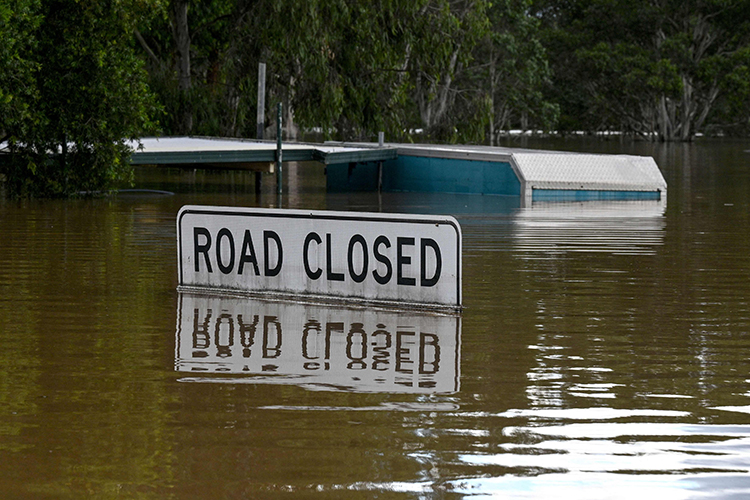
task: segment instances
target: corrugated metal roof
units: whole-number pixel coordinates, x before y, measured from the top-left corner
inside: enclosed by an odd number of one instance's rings
[[[532,189],[571,189],[594,190],[666,191],[667,185],[653,158],[626,155],[561,154],[559,153],[513,153],[513,157],[522,181]]]

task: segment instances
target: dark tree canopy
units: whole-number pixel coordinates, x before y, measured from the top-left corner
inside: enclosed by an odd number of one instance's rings
[[[132,171],[128,162],[130,151],[126,145],[127,140],[136,139],[153,129],[151,125],[156,109],[148,89],[141,59],[136,54],[132,43],[132,29],[138,17],[139,5],[132,2],[88,0],[73,2],[62,0],[45,0],[41,2],[25,2],[24,19],[9,24],[26,27],[18,58],[21,67],[13,77],[24,82],[25,86],[11,85],[2,89],[14,104],[13,112],[2,117],[0,129],[11,153],[1,165],[9,191],[14,195],[68,196],[83,192],[106,190],[131,179]],[[8,38],[8,30],[3,30],[2,39]]]
[[[545,0],[537,2],[538,16],[543,20],[545,41],[555,75],[549,96],[563,107],[560,128],[587,131],[614,130],[669,141],[689,141],[699,132],[728,131],[744,123],[747,128],[749,114],[747,77],[750,64],[750,1],[739,0],[583,0],[567,2]]]
[[[385,131],[391,139],[407,140],[413,130],[422,130],[430,139],[484,142],[492,124],[497,129],[540,118],[534,125],[549,126],[554,120],[554,106],[548,106],[540,92],[549,75],[543,48],[537,39],[538,21],[527,16],[531,0],[393,0],[387,1],[345,0],[174,0],[161,19],[143,27],[137,34],[144,54],[148,55],[151,84],[167,110],[165,133],[234,136],[254,136],[255,128],[256,77],[258,62],[266,62],[269,74],[267,103],[282,102],[286,111],[285,122],[307,129],[320,129],[326,137],[345,139],[374,139],[378,131]],[[512,68],[514,76],[502,77]]]

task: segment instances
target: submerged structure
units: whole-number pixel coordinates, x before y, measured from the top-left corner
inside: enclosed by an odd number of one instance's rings
[[[486,147],[425,145],[391,145],[397,152],[396,158],[384,161],[382,165],[366,164],[328,166],[328,190],[375,190],[380,182],[384,191],[420,191],[471,194],[520,196],[522,206],[527,206],[536,201],[647,200],[666,200],[667,185],[653,158],[627,155],[604,155]]]
[[[666,201],[667,184],[653,158],[627,155],[606,155],[476,146],[351,143],[332,143],[316,144],[294,143],[284,144],[279,152],[276,142],[248,140],[180,137],[178,138],[144,138],[132,157],[133,164],[181,165],[247,169],[270,172],[279,158],[286,162],[315,161],[326,165],[327,190],[335,192],[354,191],[396,191],[518,196],[521,206],[530,206],[533,202],[615,200],[645,200]]]

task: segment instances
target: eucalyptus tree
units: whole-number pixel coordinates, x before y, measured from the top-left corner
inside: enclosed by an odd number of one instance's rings
[[[367,1],[318,0],[171,0],[156,21],[141,27],[135,34],[148,59],[152,85],[167,111],[164,123],[166,133],[189,133],[211,135],[254,135],[257,67],[261,61],[268,66],[268,103],[283,102],[287,121],[331,131],[337,127],[346,135],[361,135],[363,130],[383,126],[384,116],[372,106],[376,100],[387,107],[398,101],[399,75],[393,71],[409,33],[406,23],[414,3],[403,0],[380,6]]]
[[[517,127],[525,131],[531,128],[546,131],[552,130],[557,122],[559,107],[545,97],[544,90],[551,82],[552,71],[549,65],[547,53],[540,40],[540,20],[529,13],[531,0],[496,0],[490,10],[490,21],[492,29],[487,46],[488,53],[485,58],[489,65],[488,77],[492,104],[489,137],[493,145],[498,132],[513,127]]]
[[[702,130],[712,111],[721,98],[731,92],[730,100],[749,96],[747,85],[737,85],[738,82],[746,82],[750,65],[750,1],[707,0],[684,2],[662,1],[662,10],[653,41],[653,49],[661,56],[658,67],[670,64],[670,70],[674,71],[678,84],[672,96],[663,91],[658,97],[655,113],[659,136],[664,139],[690,140],[697,132]]]
[[[382,130],[392,139],[405,138],[412,129],[423,129],[430,138],[442,140],[482,140],[489,122],[501,127],[520,116],[548,117],[538,91],[548,75],[543,52],[536,38],[537,21],[528,16],[528,0],[380,0],[172,0],[153,21],[134,33],[150,66],[151,84],[167,111],[163,124],[166,133],[241,136],[254,136],[257,63],[265,62],[268,69],[268,104],[283,102],[287,129],[293,132],[295,125],[322,130],[325,136],[343,139],[372,139]]]
[[[487,8],[489,30],[473,52],[473,63],[466,71],[468,78],[459,82],[462,89],[474,89],[482,96],[487,115],[485,126],[488,142],[494,146],[500,133],[511,128],[549,130],[556,125],[558,107],[544,96],[543,89],[550,83],[551,73],[546,52],[540,40],[540,20],[530,14],[531,0],[495,0]]]
[[[238,104],[234,99],[235,89],[227,68],[231,66],[227,59],[237,26],[243,16],[244,3],[231,0],[154,0],[152,16],[143,17],[133,31],[141,56],[145,61],[149,76],[149,84],[165,111],[159,122],[167,135],[191,134],[218,135],[231,135],[232,121],[236,119]]]
[[[461,88],[459,84],[472,62],[475,49],[489,29],[487,14],[488,1],[482,0],[475,1],[455,0],[430,0],[421,6],[415,27],[416,35],[408,63],[414,87],[412,94],[419,113],[419,123],[427,135],[440,140],[455,140],[465,132],[462,127],[456,128],[457,122],[468,123],[459,117],[461,110],[468,110],[477,93]],[[474,122],[482,122],[485,114],[474,115]]]
[[[166,133],[192,133],[214,135],[254,135],[257,63],[266,62],[268,69],[268,103],[282,102],[286,111],[285,122],[322,130],[328,136],[344,138],[369,138],[382,129],[393,137],[402,135],[412,120],[414,74],[425,74],[426,63],[432,58],[431,74],[445,70],[438,66],[446,62],[433,54],[446,55],[457,44],[454,34],[462,31],[451,26],[454,19],[446,0],[395,0],[376,2],[364,0],[171,0],[156,21],[142,26],[135,34],[149,63],[152,85],[167,110],[164,125]],[[434,106],[431,95],[417,93],[428,106]],[[415,71],[415,61],[419,61],[420,71]]]
[[[543,97],[542,90],[549,81],[551,73],[539,36],[539,20],[530,15],[530,0],[499,0],[490,2],[451,0],[434,0],[425,5],[418,44],[411,62],[414,84],[413,96],[418,108],[421,125],[432,139],[444,141],[487,142],[494,144],[500,132],[513,126],[526,129],[530,126],[547,129],[555,124],[557,107]]]
[[[270,90],[273,99],[284,102],[286,109],[293,110],[295,121],[306,127],[320,127],[326,135],[347,139],[371,138],[378,130],[386,130],[392,135],[401,133],[406,114],[406,91],[408,87],[406,68],[415,35],[412,28],[416,20],[420,2],[397,0],[389,2],[372,2],[368,0],[288,0],[268,3],[255,11],[243,37],[251,49],[242,52],[257,54],[257,59],[267,62],[272,77]]]
[[[742,82],[750,65],[750,0],[581,0],[576,2],[536,1],[537,13],[546,25],[546,47],[550,51],[555,71],[554,95],[564,107],[562,124],[589,130],[614,129],[667,141],[687,141],[706,128],[716,107],[728,99],[747,102],[748,88]]]

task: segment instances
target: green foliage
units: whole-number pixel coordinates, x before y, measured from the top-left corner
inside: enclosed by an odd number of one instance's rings
[[[18,112],[2,124],[11,154],[2,167],[10,194],[18,196],[70,196],[85,192],[108,190],[120,183],[132,181],[132,170],[127,162],[130,152],[126,144],[128,139],[136,139],[154,126],[150,120],[155,111],[140,60],[132,49],[131,42],[132,27],[141,4],[116,0],[105,1],[85,0],[77,2],[62,0],[44,0],[35,11],[35,25],[27,32],[29,69],[24,75],[28,86],[22,94],[17,93],[17,87],[2,85],[4,91],[24,101],[23,113]]]
[[[37,45],[34,35],[41,21],[40,6],[38,0],[8,0],[0,3],[0,142],[7,140],[8,130],[23,129],[31,120],[33,103],[39,96],[34,80],[34,74],[39,67],[33,56]]]
[[[547,60],[547,53],[539,38],[540,23],[538,18],[528,15],[532,2],[525,0],[507,0],[493,3],[491,14],[492,35],[488,58],[493,65],[492,72],[493,105],[498,129],[505,129],[516,127],[524,129],[532,128],[551,131],[557,122],[558,106],[545,98],[542,91],[550,82],[552,73]]]
[[[407,28],[416,14],[418,4],[405,2],[383,2],[377,10],[368,0],[329,2],[331,1],[292,1],[276,2],[270,15],[276,14],[281,17],[278,23],[271,23],[266,36],[256,42],[256,51],[274,73],[276,80],[271,96],[291,106],[299,123],[309,127],[321,127],[330,135],[335,128],[340,138],[359,138],[371,136],[379,130],[397,131],[397,124],[403,121],[405,90],[404,59],[413,36]],[[305,33],[295,34],[295,26],[306,26]]]
[[[730,119],[732,108],[744,110],[746,121],[749,90],[739,83],[743,69],[743,55],[750,44],[750,1],[698,0],[683,1],[581,0],[574,2],[552,1],[535,2],[535,13],[543,20],[545,45],[549,51],[555,78],[547,95],[562,105],[561,128],[571,130],[617,130],[664,140],[691,140],[695,133],[721,129],[720,123],[735,119],[742,121],[740,115]]]
[[[514,116],[523,114],[551,126],[555,107],[543,99],[539,90],[549,77],[544,52],[536,37],[538,22],[527,15],[528,0],[507,0],[500,2],[453,0],[348,0],[260,0],[253,2],[222,0],[191,1],[188,15],[191,34],[192,87],[187,93],[180,91],[178,83],[179,55],[168,15],[142,27],[145,53],[149,52],[151,84],[167,112],[163,123],[166,134],[237,135],[254,137],[257,63],[264,61],[268,68],[268,110],[278,101],[294,114],[286,116],[304,128],[321,128],[325,136],[343,139],[374,139],[378,131],[385,131],[390,140],[407,140],[411,129],[425,129],[430,139],[482,141],[493,115],[493,102],[525,108]],[[515,80],[510,76],[495,87],[502,97],[493,101],[485,57],[488,46],[496,47],[494,63],[501,66],[496,74],[515,71]],[[186,131],[178,113],[186,107],[193,109],[193,128]]]
[[[476,141],[481,139],[489,113],[484,93],[477,89],[477,71],[473,65],[475,53],[482,41],[489,34],[489,21],[487,15],[488,1],[466,2],[459,0],[439,0],[428,3],[423,9],[417,27],[418,34],[409,64],[411,76],[414,82],[413,99],[418,106],[419,120],[413,123],[414,127],[423,127],[427,138],[442,142],[452,142],[467,140]]]
[[[750,136],[750,47],[746,47],[732,54],[731,58],[725,59],[717,70],[722,73],[721,85],[724,90],[724,95],[710,115],[708,122],[707,132],[711,133],[738,136]]]

